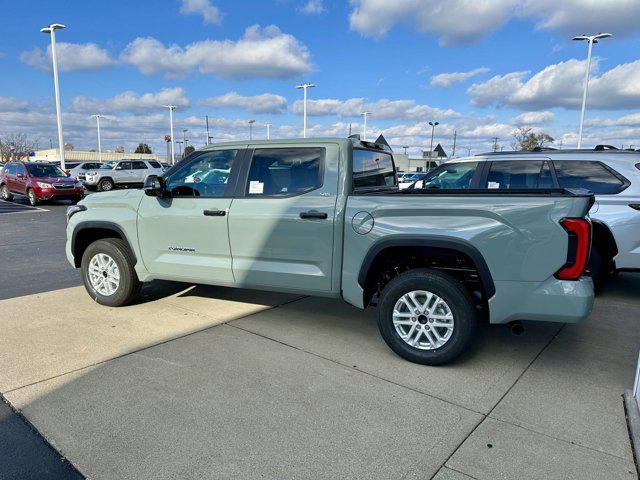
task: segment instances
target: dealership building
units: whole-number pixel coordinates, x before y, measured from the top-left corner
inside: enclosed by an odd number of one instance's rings
[[[65,162],[106,162],[116,160],[131,159],[150,160],[154,160],[162,162],[166,162],[166,156],[155,154],[148,154],[125,152],[104,152],[73,150],[65,150]],[[43,161],[56,162],[60,160],[59,155],[59,150],[56,148],[35,151],[29,158],[30,161]]]

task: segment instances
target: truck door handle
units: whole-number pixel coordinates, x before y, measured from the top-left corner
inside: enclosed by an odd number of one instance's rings
[[[302,212],[299,215],[301,219],[327,219],[328,217],[327,213],[323,212],[321,212],[310,210],[312,211]]]
[[[224,216],[226,215],[226,211],[224,210],[204,210],[203,213],[206,216]]]

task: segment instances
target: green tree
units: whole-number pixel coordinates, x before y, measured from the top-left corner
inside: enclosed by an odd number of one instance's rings
[[[150,154],[153,152],[152,151],[149,146],[145,143],[140,143],[137,147],[134,153]]]
[[[554,138],[545,133],[537,133],[533,132],[532,128],[526,127],[521,127],[513,133],[513,139],[512,146],[514,150],[526,151],[530,151],[538,147],[544,147],[544,146],[554,142]]]
[[[195,151],[195,149],[193,146],[189,145],[184,149],[184,153],[183,156],[185,156],[185,157]]]

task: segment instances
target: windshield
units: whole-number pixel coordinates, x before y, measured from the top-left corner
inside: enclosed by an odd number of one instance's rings
[[[36,178],[51,177],[67,177],[66,173],[58,167],[54,165],[42,164],[25,164],[27,170],[31,176]]]
[[[353,149],[353,181],[354,189],[377,187],[391,187],[396,186],[395,168],[391,154],[379,151],[359,149]]]
[[[424,178],[416,183],[415,188],[430,189],[466,189],[470,188],[472,180],[474,176],[478,162],[462,162],[458,163],[443,164],[431,172],[426,174]]]
[[[103,169],[112,169],[116,166],[118,162],[116,161],[111,161],[103,164],[98,168]]]

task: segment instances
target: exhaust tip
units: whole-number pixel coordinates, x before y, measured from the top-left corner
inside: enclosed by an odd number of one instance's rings
[[[522,323],[519,321],[514,321],[509,323],[509,327],[510,331],[513,336],[523,336],[526,332],[524,327]]]

